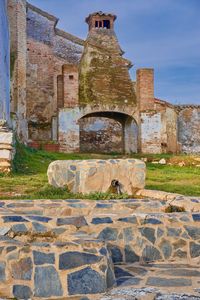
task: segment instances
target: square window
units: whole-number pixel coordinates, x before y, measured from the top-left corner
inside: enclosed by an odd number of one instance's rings
[[[69,75],[69,79],[72,80],[74,79],[74,76],[73,75]]]

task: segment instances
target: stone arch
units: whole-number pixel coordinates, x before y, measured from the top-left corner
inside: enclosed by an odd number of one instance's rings
[[[80,130],[79,139],[81,152],[97,152],[108,153],[112,152],[125,153],[138,153],[138,126],[135,120],[132,116],[127,114],[123,112],[115,111],[101,111],[93,108],[92,112],[85,109],[85,114],[81,113],[78,121]]]
[[[121,124],[122,148],[121,152],[132,153],[138,152],[139,148],[138,147],[138,125],[140,121],[139,118],[139,114],[137,114],[137,108],[132,106],[105,105],[88,105],[83,107],[78,106],[73,108],[63,108],[59,110],[59,136],[60,150],[66,152],[80,152],[81,147],[80,146],[81,140],[80,136],[80,132],[81,120],[90,117],[95,117],[111,119]]]

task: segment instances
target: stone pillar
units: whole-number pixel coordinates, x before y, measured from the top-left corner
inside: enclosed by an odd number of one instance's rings
[[[16,128],[16,132],[18,137],[21,141],[26,143],[28,139],[28,132],[26,114],[26,59],[27,48],[26,33],[26,0],[8,0],[8,10],[10,30],[11,56],[11,111],[15,116]]]
[[[13,155],[13,150],[12,146],[13,140],[13,134],[8,127],[10,123],[10,55],[9,36],[7,12],[7,0],[1,0],[0,3],[0,63],[0,172],[11,172],[11,163]]]

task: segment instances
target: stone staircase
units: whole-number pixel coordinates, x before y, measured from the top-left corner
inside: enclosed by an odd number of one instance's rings
[[[195,207],[195,213],[190,211],[186,212],[168,214],[164,213],[167,201],[159,201],[152,199],[139,199],[96,201],[72,200],[28,200],[6,201],[0,202],[0,297],[7,299],[13,298],[22,299],[118,299],[160,299],[161,295],[175,299],[188,299],[183,294],[193,295],[193,299],[200,299],[200,215],[198,211],[199,199],[188,199]]]

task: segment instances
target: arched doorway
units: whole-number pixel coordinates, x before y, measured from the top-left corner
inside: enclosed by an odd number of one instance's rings
[[[80,135],[80,152],[107,153],[113,153],[111,152],[122,153],[126,152],[129,153],[136,153],[138,150],[138,127],[134,119],[126,114],[119,112],[115,112],[106,111],[102,112],[96,112],[85,115],[79,119]]]

